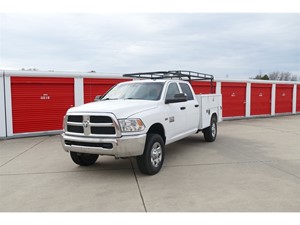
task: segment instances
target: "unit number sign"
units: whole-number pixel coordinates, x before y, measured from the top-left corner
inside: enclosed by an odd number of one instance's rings
[[[44,94],[40,96],[40,99],[43,100],[50,100],[50,96],[48,94]]]

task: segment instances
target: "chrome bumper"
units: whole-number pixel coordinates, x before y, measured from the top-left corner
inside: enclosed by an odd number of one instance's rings
[[[73,136],[67,135],[63,133],[61,136],[62,145],[65,151],[68,152],[72,151],[73,152],[86,153],[104,155],[111,155],[117,157],[125,157],[142,155],[143,153],[146,140],[146,134],[139,135],[133,136],[124,136],[120,138],[97,138],[83,137]],[[107,145],[112,147],[100,147],[82,146],[82,143],[103,144]],[[66,140],[67,142],[69,144],[66,144]]]

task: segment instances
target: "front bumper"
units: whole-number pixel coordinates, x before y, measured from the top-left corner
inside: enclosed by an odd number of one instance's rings
[[[146,140],[146,134],[131,136],[124,136],[120,138],[100,138],[82,137],[67,135],[63,133],[61,137],[62,144],[65,151],[68,152],[72,151],[73,152],[86,153],[102,155],[111,155],[117,157],[125,157],[142,155],[143,153]],[[86,146],[88,145],[96,145],[94,146]],[[95,146],[98,145],[100,146]]]

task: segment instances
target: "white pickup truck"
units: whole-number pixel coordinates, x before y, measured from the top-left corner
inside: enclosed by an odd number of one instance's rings
[[[188,81],[195,80],[210,80],[212,85],[213,76],[206,74],[188,71],[160,71],[156,72],[127,74],[123,76],[134,78],[133,81],[124,82],[115,86],[95,102],[75,107],[69,109],[64,119],[64,129],[62,135],[62,144],[65,151],[70,153],[72,159],[77,165],[86,166],[94,164],[100,155],[109,155],[119,158],[136,156],[137,164],[142,173],[152,175],[158,173],[163,165],[165,153],[165,146],[202,130],[205,141],[210,142],[215,141],[217,134],[217,123],[222,120],[222,96],[218,94],[210,94],[196,95]]]

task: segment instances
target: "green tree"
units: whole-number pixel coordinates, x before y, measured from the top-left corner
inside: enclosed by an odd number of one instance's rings
[[[253,78],[251,79],[264,80],[269,80],[269,78],[267,74],[263,75],[259,74],[260,75],[257,75]]]

